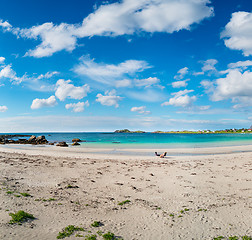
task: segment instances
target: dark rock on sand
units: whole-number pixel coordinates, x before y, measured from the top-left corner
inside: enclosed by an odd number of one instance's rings
[[[66,142],[60,142],[55,145],[57,146],[64,147],[68,147],[68,143],[67,145]]]
[[[73,145],[71,146],[76,146],[81,145],[77,142],[75,142],[71,144]]]
[[[80,142],[82,141],[78,138],[74,138],[73,140],[72,138],[72,142]]]

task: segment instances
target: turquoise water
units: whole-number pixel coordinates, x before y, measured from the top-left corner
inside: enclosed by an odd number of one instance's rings
[[[165,134],[143,133],[100,133],[94,132],[96,133],[21,133],[24,134],[30,134],[38,136],[41,135],[45,135],[46,139],[51,142],[55,142],[64,141],[71,144],[73,138],[78,138],[82,140],[81,147],[92,147],[135,148],[164,148],[197,147],[206,147],[225,146],[248,145],[252,145],[252,134]]]

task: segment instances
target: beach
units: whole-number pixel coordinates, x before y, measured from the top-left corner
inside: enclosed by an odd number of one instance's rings
[[[166,158],[159,158],[154,155],[155,151],[164,151],[164,149],[122,149],[115,147],[110,149],[94,148],[68,148],[37,146],[6,145],[0,147],[0,239],[6,240],[13,239],[57,239],[58,233],[71,224],[86,231],[76,231],[70,236],[64,239],[82,239],[95,234],[98,239],[105,239],[101,236],[109,232],[114,234],[117,239],[131,240],[146,239],[182,239],[209,240],[222,235],[227,238],[231,236],[252,236],[252,145],[240,146],[201,148],[169,149]],[[20,209],[31,214],[36,218],[20,224],[8,224],[11,219],[8,213],[17,213]],[[97,227],[91,226],[95,221],[99,223]]]

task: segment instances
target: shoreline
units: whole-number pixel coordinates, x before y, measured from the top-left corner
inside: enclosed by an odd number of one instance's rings
[[[213,147],[185,148],[124,148],[116,147],[112,148],[92,147],[72,146],[66,147],[61,147],[45,145],[11,144],[6,145],[0,145],[0,152],[17,153],[22,153],[32,155],[53,156],[58,157],[62,156],[67,157],[88,157],[92,158],[96,157],[101,157],[101,155],[106,158],[113,157],[113,158],[120,157],[146,157],[150,158],[155,157],[155,153],[156,151],[160,153],[167,152],[167,157],[172,156],[172,157],[181,156],[196,156],[219,155],[227,154],[252,153],[252,145],[228,146]]]

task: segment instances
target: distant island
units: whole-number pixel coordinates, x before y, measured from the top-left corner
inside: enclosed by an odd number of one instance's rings
[[[188,130],[176,131],[155,131],[150,133],[161,134],[212,134],[229,133],[252,133],[252,126],[249,128],[244,128],[238,129],[232,128],[234,129],[216,130],[215,131],[209,130],[204,130],[192,131]],[[113,132],[116,133],[145,133],[145,131],[137,130],[139,131],[131,131],[128,129],[124,129],[120,130],[117,130]]]
[[[127,129],[123,129],[121,130],[117,130],[113,132],[116,133],[145,133],[145,131],[137,130],[139,131],[131,131]]]

